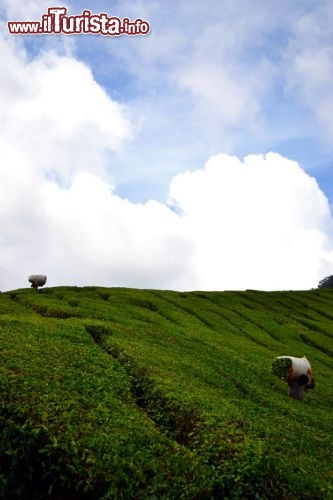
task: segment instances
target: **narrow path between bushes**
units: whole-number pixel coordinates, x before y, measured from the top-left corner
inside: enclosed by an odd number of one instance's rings
[[[129,378],[131,393],[136,404],[140,409],[144,411],[160,430],[164,434],[168,437],[174,439],[177,443],[185,446],[189,446],[196,441],[203,426],[203,419],[198,409],[188,404],[182,403],[168,398],[159,390],[146,369],[140,368],[130,356],[118,346],[114,343],[110,342],[110,338],[112,331],[107,325],[87,324],[85,328],[97,345],[119,362],[124,368]]]

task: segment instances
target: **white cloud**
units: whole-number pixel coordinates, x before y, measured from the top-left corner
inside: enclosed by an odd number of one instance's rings
[[[200,99],[199,104],[203,102],[208,116],[212,117],[212,115],[219,116],[220,122],[225,126],[236,126],[247,122],[251,124],[258,116],[260,109],[258,98],[260,83],[259,78],[252,76],[248,76],[246,80],[243,75],[235,75],[232,70],[229,70],[221,65],[215,65],[204,62],[200,64],[194,64],[182,69],[178,77],[178,81],[180,86],[190,90],[194,97]]]
[[[21,183],[15,184],[16,173],[8,174],[7,190],[9,199],[1,204],[1,225],[5,228],[0,239],[2,289],[26,286],[26,277],[33,272],[43,272],[49,276],[49,286],[62,284],[120,286],[184,289],[291,289],[315,287],[323,276],[329,274],[333,264],[333,223],[326,199],[314,179],[309,176],[294,162],[273,153],[265,155],[252,155],[242,160],[223,154],[211,157],[203,169],[176,175],[170,185],[169,206],[152,200],[144,204],[132,203],[115,195],[112,186],[100,177],[88,172],[78,172],[67,188],[38,176],[31,182],[23,176]]]
[[[176,205],[182,214],[184,232],[195,247],[192,264],[199,288],[212,289],[258,288],[263,289],[308,288],[316,286],[318,279],[333,266],[333,244],[332,235],[333,223],[327,200],[314,179],[309,176],[294,162],[273,153],[265,155],[253,155],[246,157],[244,161],[225,155],[216,155],[207,162],[204,169],[191,173],[180,174],[173,179],[170,189],[170,203]]]
[[[179,287],[186,286],[183,276],[188,274],[187,262],[190,246],[182,235],[179,217],[164,205],[152,200],[144,204],[134,204],[113,194],[111,186],[101,179],[89,173],[79,173],[70,188],[66,191],[51,183],[46,184],[43,189],[44,203],[44,212],[48,220],[52,248],[51,253],[59,264],[57,272],[63,279],[77,280],[87,283],[92,282],[107,285],[145,286]]]
[[[106,152],[119,151],[124,141],[130,138],[132,133],[132,126],[127,115],[126,107],[112,100],[102,88],[96,83],[90,70],[86,65],[70,57],[60,56],[53,52],[45,52],[32,61],[28,60],[23,49],[18,51],[16,46],[0,39],[2,56],[0,63],[0,71],[3,76],[0,86],[0,101],[3,111],[0,123],[2,129],[1,140],[15,145],[15,149],[23,155],[32,170],[45,170],[65,183],[77,169],[102,170],[106,165],[104,156]]]

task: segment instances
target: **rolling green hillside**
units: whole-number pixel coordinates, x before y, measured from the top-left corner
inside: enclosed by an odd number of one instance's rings
[[[325,289],[302,292],[202,292],[180,293],[168,291],[89,287],[58,287],[39,290],[25,289],[0,294],[0,444],[1,448],[0,497],[6,499],[218,499],[222,498],[323,499],[333,498],[333,371],[333,291]],[[307,356],[312,365],[317,385],[302,402],[288,398],[286,383],[271,374],[272,360],[279,355]]]

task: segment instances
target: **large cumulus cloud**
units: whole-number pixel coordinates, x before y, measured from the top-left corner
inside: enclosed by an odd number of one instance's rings
[[[184,226],[184,232],[195,247],[192,264],[198,287],[208,289],[258,288],[263,289],[309,288],[316,285],[319,277],[333,267],[332,219],[327,201],[314,178],[305,173],[298,164],[275,153],[265,155],[249,155],[242,161],[237,158],[222,154],[211,157],[203,169],[178,175],[173,179],[170,189],[170,201],[180,211]]]
[[[7,186],[11,193],[10,203],[0,204],[2,231],[0,247],[2,258],[1,287],[13,288],[25,285],[26,276],[31,272],[45,272],[49,277],[49,284],[90,284],[181,289],[298,289],[315,287],[322,276],[329,273],[333,263],[332,220],[327,201],[314,179],[304,172],[298,164],[271,152],[266,155],[251,155],[243,161],[227,155],[217,155],[209,159],[203,169],[177,175],[171,182],[168,205],[151,200],[143,204],[133,203],[116,195],[106,179],[88,172],[77,172],[69,186],[62,186],[42,176],[36,176],[32,183],[22,175],[22,183],[17,183],[9,176]]]

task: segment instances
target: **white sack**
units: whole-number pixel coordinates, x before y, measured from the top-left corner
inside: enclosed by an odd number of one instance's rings
[[[290,359],[292,362],[293,375],[295,379],[302,375],[306,375],[312,377],[312,371],[311,366],[308,360],[305,356],[303,358],[299,358],[290,356],[280,356],[276,359],[286,358]]]

